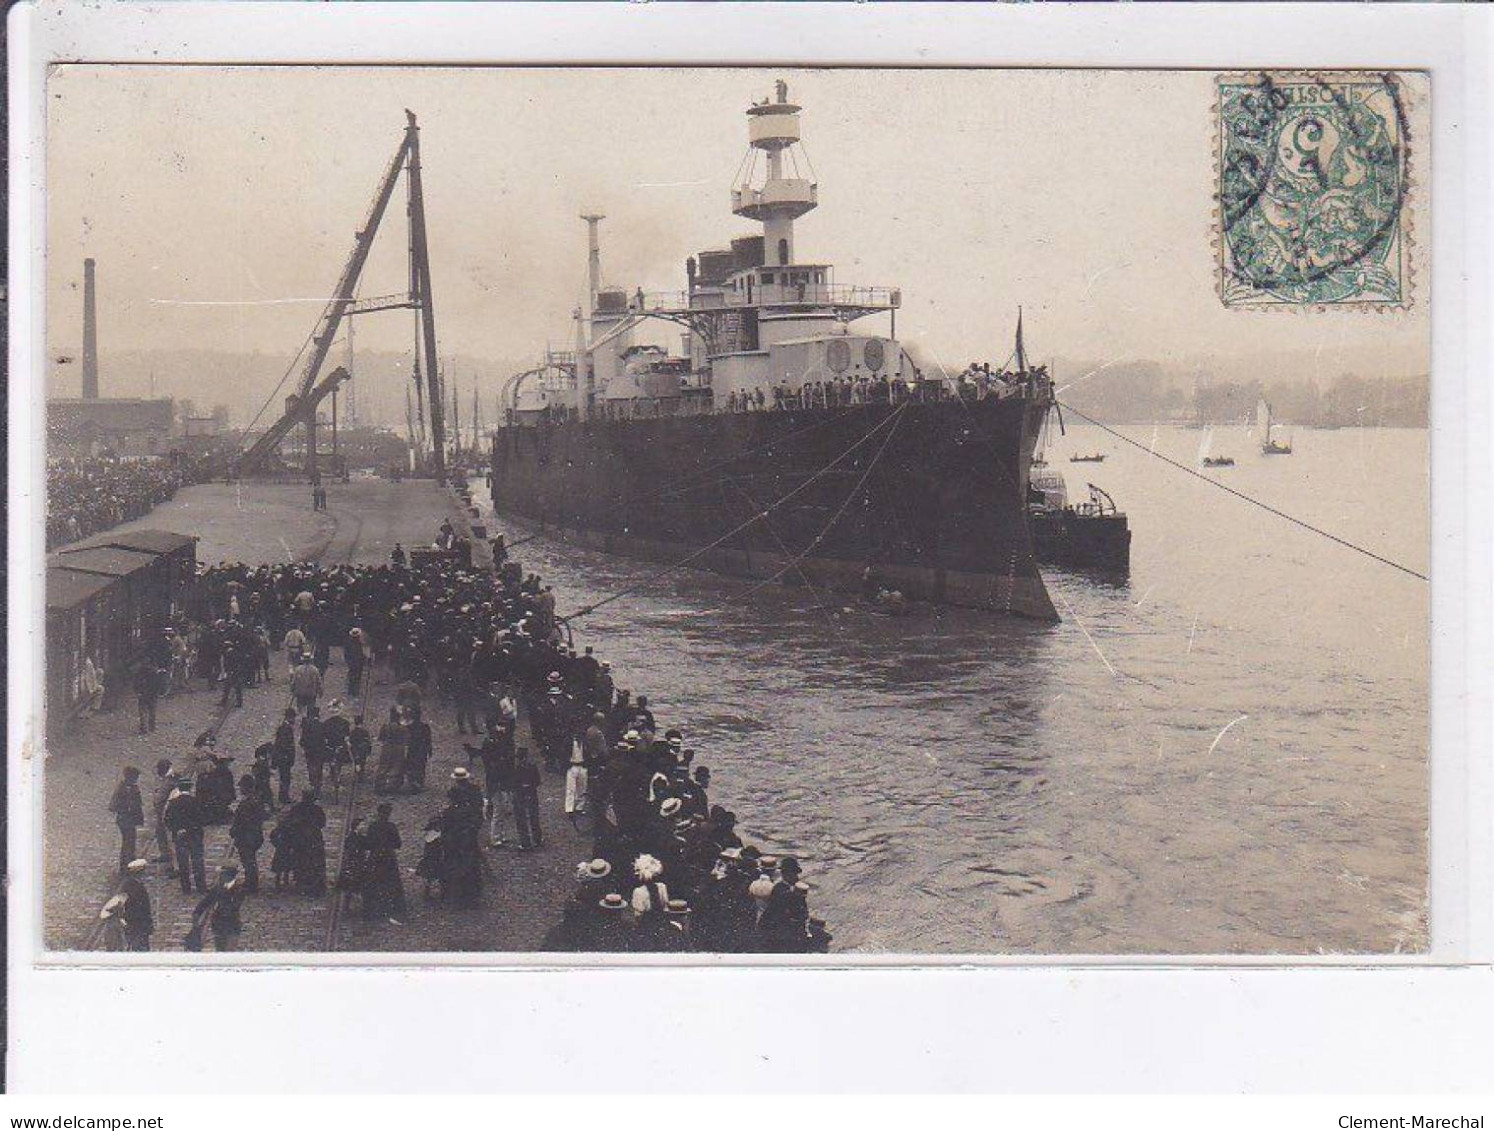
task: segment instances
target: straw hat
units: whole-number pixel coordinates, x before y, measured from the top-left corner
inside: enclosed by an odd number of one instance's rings
[[[596,858],[590,861],[581,863],[578,867],[578,877],[582,879],[603,879],[612,873],[612,865],[606,859]]]

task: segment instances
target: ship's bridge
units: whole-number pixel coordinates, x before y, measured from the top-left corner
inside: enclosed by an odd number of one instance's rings
[[[901,291],[897,288],[829,283],[827,267],[801,264],[787,267],[764,267],[740,273],[719,286],[697,289],[693,294],[685,291],[649,292],[634,296],[633,309],[637,313],[673,319],[707,313],[713,310],[736,310],[786,307],[797,308],[821,308],[843,322],[901,307]]]

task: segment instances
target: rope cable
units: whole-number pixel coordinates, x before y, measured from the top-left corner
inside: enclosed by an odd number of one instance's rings
[[[910,402],[906,402],[890,417],[894,423],[858,481],[826,524],[804,550],[776,573],[724,602],[719,607],[744,600],[777,581],[792,569],[797,569],[802,561],[816,549],[842,516],[849,505],[860,493],[895,434],[902,414]]]
[[[1263,510],[1342,546],[1418,579],[1429,582],[1428,576],[1413,569],[1303,520],[1207,476],[1188,466],[1154,451],[1148,446],[1128,437],[1065,403],[1055,401],[1063,408],[1112,436],[1185,473]]]
[[[791,146],[791,151],[796,149],[803,154],[810,173],[811,182],[817,182],[817,176],[812,161],[805,144],[801,138],[795,146]]]
[[[761,520],[815,483],[889,424],[898,420],[906,404],[896,412],[891,413],[838,455],[803,482],[745,521],[735,526],[716,539],[674,563],[646,577],[568,615],[556,619],[566,622],[588,615],[613,602],[685,567]]]
[[[773,524],[764,520],[764,527],[787,557],[791,559],[789,568],[793,568],[811,596],[817,610],[823,614],[827,622],[834,627],[839,627],[830,611],[820,599],[818,592],[808,576],[799,564],[803,556],[796,557],[779,534]],[[760,505],[753,496],[740,488],[733,488],[755,509],[760,509]]]
[[[298,349],[285,373],[272,391],[269,396],[244,431],[245,439],[261,417],[294,371],[306,349],[313,339],[320,324],[320,319]],[[241,451],[246,450],[241,446]]]

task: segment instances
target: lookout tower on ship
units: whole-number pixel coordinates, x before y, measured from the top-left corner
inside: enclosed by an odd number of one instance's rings
[[[801,142],[800,119],[801,107],[788,101],[787,83],[779,79],[775,85],[775,99],[753,104],[747,111],[749,119],[749,142],[754,160],[749,166],[743,183],[732,191],[732,209],[735,215],[763,223],[765,250],[774,265],[787,267],[794,262],[794,221],[817,206],[817,184],[801,176],[785,177],[784,157],[789,156],[797,174],[800,155],[809,163]],[[767,162],[764,180],[760,187],[751,187],[757,152],[765,153]]]
[[[795,222],[818,206],[818,186],[801,136],[801,106],[790,100],[787,83],[778,80],[773,97],[752,103],[746,110],[749,148],[730,198],[733,214],[762,224],[762,235],[734,238],[726,249],[702,251],[686,260],[687,292],[638,295],[639,314],[676,322],[690,330],[684,339],[694,386],[709,392],[709,404],[717,410],[775,387],[797,390],[806,383],[890,379],[911,375],[913,369],[895,338],[900,292],[894,288],[837,285],[831,263],[801,261],[796,253]],[[883,312],[892,316],[888,334],[851,333],[850,323]]]
[[[731,191],[732,214],[763,225],[761,234],[733,238],[727,248],[703,250],[685,261],[686,291],[644,293],[643,289],[602,283],[597,211],[582,214],[588,228],[588,309],[578,315],[574,363],[531,370],[511,378],[504,397],[516,420],[622,418],[727,411],[744,403],[763,404],[774,395],[797,395],[803,387],[912,379],[915,370],[896,339],[896,313],[902,298],[897,288],[837,284],[831,263],[801,261],[796,254],[795,222],[818,206],[818,186],[801,135],[802,106],[790,100],[787,82],[777,81],[772,95],[747,107],[748,146]],[[638,341],[636,332],[648,319],[672,322],[684,329],[677,355]],[[852,332],[851,323],[882,313],[889,314],[888,333]]]

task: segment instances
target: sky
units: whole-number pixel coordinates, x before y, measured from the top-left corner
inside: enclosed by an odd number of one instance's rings
[[[137,373],[110,386],[110,353],[188,350],[263,355],[225,375],[174,373],[156,392],[231,403],[239,420],[270,395],[330,296],[381,175],[402,138],[406,106],[419,115],[439,352],[460,357],[494,387],[550,344],[568,345],[587,267],[583,211],[601,210],[603,280],[633,290],[683,290],[685,257],[762,229],[730,214],[729,191],[747,148],[745,108],[783,77],[798,104],[821,205],[797,223],[797,258],[835,264],[837,282],[901,287],[900,338],[923,358],[950,366],[1007,356],[1019,304],[1033,356],[1196,364],[1257,354],[1320,367],[1308,377],[1414,375],[1429,370],[1428,202],[1413,192],[1410,205],[1420,291],[1409,312],[1226,310],[1215,292],[1213,76],[1207,72],[1088,71],[305,67],[288,68],[62,65],[48,75],[48,392],[77,395],[83,258],[96,258],[103,394],[142,395]],[[406,235],[402,187],[383,223],[359,291],[371,296],[405,289]],[[411,352],[412,316],[403,311],[358,319],[357,349]],[[1410,128],[1426,136],[1430,95],[1414,75]]]

